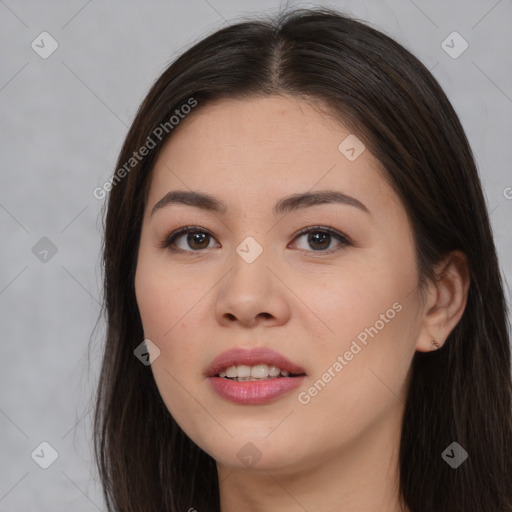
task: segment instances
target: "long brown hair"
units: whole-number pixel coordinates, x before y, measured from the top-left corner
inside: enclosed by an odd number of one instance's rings
[[[435,277],[434,267],[449,251],[460,250],[467,256],[471,281],[465,312],[440,351],[415,354],[404,415],[399,461],[401,496],[412,512],[512,512],[512,407],[511,360],[504,292],[486,205],[471,149],[454,109],[430,72],[402,46],[373,28],[328,8],[286,10],[271,18],[262,18],[230,25],[201,40],[175,60],[156,81],[140,107],[121,150],[111,186],[104,226],[104,310],[107,326],[106,341],[97,392],[94,425],[95,456],[109,511],[220,511],[216,462],[189,439],[172,418],[161,398],[150,369],[133,355],[144,336],[134,290],[134,280],[140,235],[151,171],[161,148],[175,130],[171,126],[157,138],[154,131],[192,99],[198,103],[189,116],[211,100],[222,98],[249,98],[280,93],[321,102],[365,143],[386,169],[386,177],[402,201],[412,224],[421,288]],[[440,455],[454,440],[468,452],[470,458],[453,470]],[[142,159],[130,160],[151,137],[154,146]]]

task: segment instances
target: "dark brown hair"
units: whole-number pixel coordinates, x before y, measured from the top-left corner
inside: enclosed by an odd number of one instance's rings
[[[321,103],[365,143],[386,169],[386,178],[402,201],[412,224],[421,291],[426,282],[435,280],[434,266],[451,250],[461,250],[467,257],[471,281],[465,312],[440,351],[415,354],[404,415],[399,461],[401,496],[412,512],[512,512],[512,406],[511,361],[504,292],[486,204],[472,153],[456,113],[434,77],[411,53],[379,31],[328,8],[286,10],[273,17],[242,21],[222,29],[198,42],[173,62],[156,81],[140,107],[119,155],[117,169],[122,168],[170,116],[193,98],[198,103],[191,115],[213,99],[246,98],[283,94]],[[200,511],[219,511],[219,492],[215,461],[190,440],[171,417],[157,389],[150,367],[142,365],[133,353],[144,337],[134,289],[134,280],[141,229],[151,171],[163,144],[173,135],[171,127],[152,150],[113,183],[108,200],[104,241],[104,311],[108,328],[97,394],[94,424],[95,455],[109,511],[184,511],[192,507]],[[469,458],[454,470],[440,456],[447,446],[456,441],[469,453]]]

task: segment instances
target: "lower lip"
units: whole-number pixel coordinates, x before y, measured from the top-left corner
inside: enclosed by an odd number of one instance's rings
[[[243,404],[263,404],[271,401],[300,386],[304,379],[305,375],[294,377],[285,377],[256,381],[236,381],[218,377],[210,377],[209,379],[213,388],[221,397],[236,403]]]

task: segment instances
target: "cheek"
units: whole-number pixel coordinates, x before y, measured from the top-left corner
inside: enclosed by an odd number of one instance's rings
[[[314,325],[320,325],[318,342],[323,346],[331,345],[336,350],[349,350],[352,339],[377,322],[378,332],[389,331],[388,327],[398,315],[393,307],[394,303],[402,301],[404,296],[402,288],[406,289],[405,280],[400,286],[388,269],[380,269],[374,266],[369,271],[369,265],[361,261],[356,265],[352,265],[349,271],[344,270],[336,276],[331,276],[321,285],[317,282],[312,282],[307,286],[297,283],[296,288],[301,290],[300,295],[307,298],[306,302],[310,312],[310,316],[308,329]],[[381,319],[381,315],[385,315],[386,324]],[[360,337],[364,342],[364,333]]]
[[[306,408],[316,415],[323,415],[333,407],[344,418],[342,423],[350,423],[355,430],[375,415],[379,415],[389,407],[397,404],[399,397],[403,398],[404,386],[414,351],[417,328],[417,310],[416,293],[411,293],[415,286],[416,276],[414,264],[409,265],[404,257],[399,264],[390,264],[389,258],[375,259],[373,265],[361,264],[360,268],[352,267],[351,271],[322,291],[318,288],[311,298],[311,307],[331,330],[328,336],[319,337],[314,348],[312,343],[310,353],[315,371],[304,388],[304,401],[310,400]],[[352,411],[346,416],[346,410]]]
[[[203,368],[200,363],[203,349],[211,334],[211,329],[207,329],[205,322],[206,315],[211,315],[211,304],[205,294],[208,288],[203,281],[191,276],[169,269],[169,264],[156,257],[141,257],[138,265],[135,280],[136,296],[145,336],[150,339],[160,350],[160,355],[151,366],[158,386],[171,396],[175,393],[180,394],[179,389],[175,389],[176,381],[189,383],[193,380],[201,379]]]
[[[181,427],[194,430],[196,428],[190,424],[196,416],[201,416],[202,412],[196,401],[190,396],[192,379],[199,379],[203,368],[197,365],[201,355],[201,348],[194,340],[198,339],[197,329],[199,325],[193,316],[201,314],[202,304],[199,299],[203,294],[199,285],[186,285],[157,270],[156,264],[142,258],[136,272],[135,285],[138,306],[144,329],[145,337],[150,339],[160,349],[160,354],[150,366],[159,392],[167,408]]]
[[[142,253],[140,256],[135,277],[135,291],[140,314],[146,335],[152,336],[157,340],[164,341],[172,337],[175,331],[188,322],[181,322],[179,319],[186,318],[198,303],[203,292],[201,284],[189,276],[185,276],[169,268],[168,264],[163,259],[165,255],[157,257]]]
[[[359,311],[357,318],[351,318],[345,323],[341,318],[336,326],[340,335],[336,344],[320,347],[320,351],[311,351],[317,359],[315,370],[304,387],[297,390],[296,418],[303,418],[304,422],[317,423],[313,428],[323,429],[324,435],[315,442],[327,449],[334,438],[348,444],[392,414],[396,414],[405,400],[407,376],[414,350],[407,341],[409,320],[404,303],[401,310],[389,309],[386,301],[376,301],[370,304],[366,303],[363,311]],[[381,312],[389,322],[379,323]]]

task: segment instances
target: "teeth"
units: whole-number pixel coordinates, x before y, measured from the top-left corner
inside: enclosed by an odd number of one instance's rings
[[[264,364],[254,365],[250,370],[250,376],[257,379],[267,378],[269,375],[269,369],[268,365]],[[240,368],[244,368],[243,366],[238,368],[240,372]],[[245,375],[243,375],[239,374],[240,377]]]
[[[282,370],[275,366],[270,366],[266,364],[257,364],[259,365],[250,366],[244,365],[232,366],[219,372],[219,376],[234,379],[241,381],[258,380],[270,378],[276,378],[281,376],[285,377],[289,376],[289,372],[286,370]]]
[[[275,377],[279,376],[281,371],[278,367],[272,366],[270,366],[269,369],[269,374],[271,377]]]

